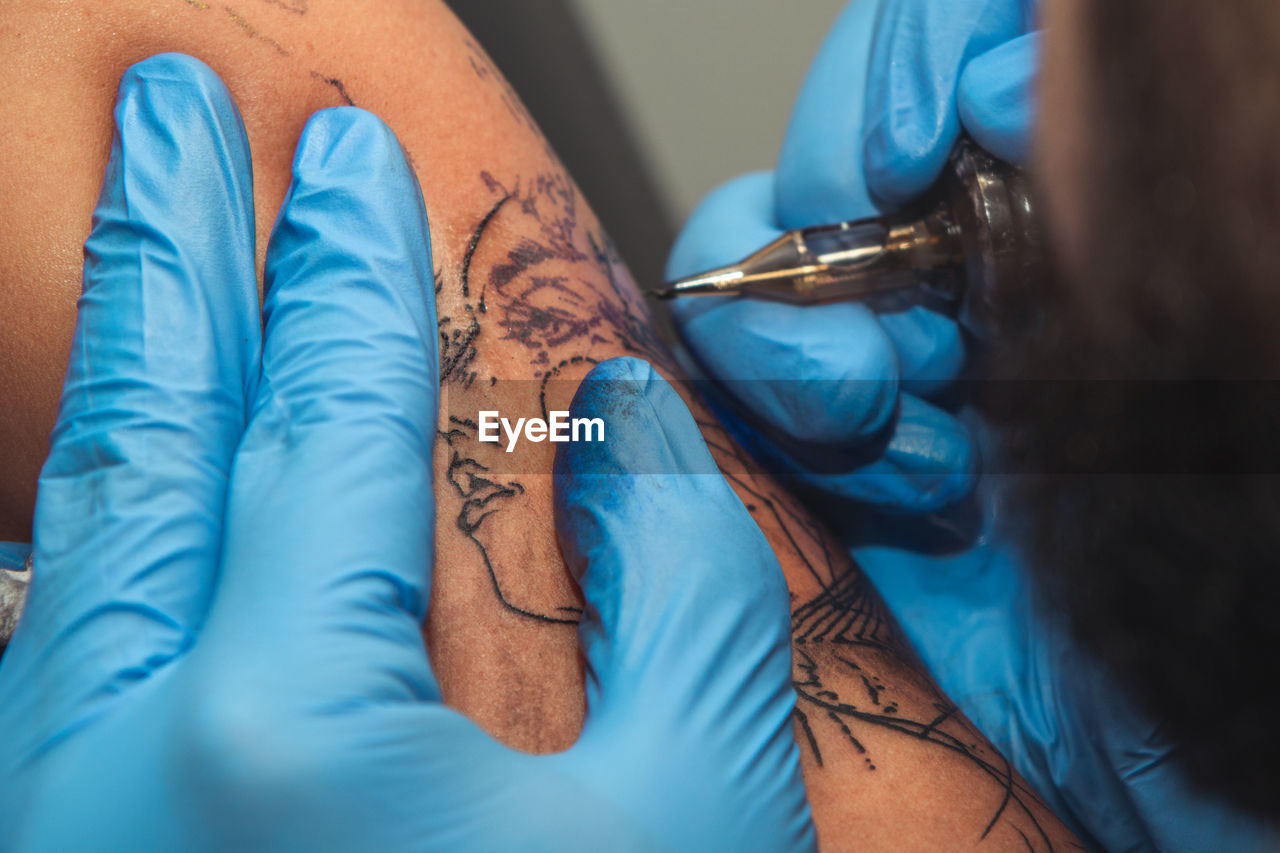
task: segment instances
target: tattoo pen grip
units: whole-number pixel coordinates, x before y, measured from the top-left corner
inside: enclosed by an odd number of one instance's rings
[[[738,293],[801,304],[870,299],[886,293],[914,290],[934,303],[942,302],[973,334],[985,340],[1003,335],[1016,321],[1001,295],[1006,287],[1033,287],[1042,263],[1035,211],[1027,177],[1021,171],[990,156],[968,139],[962,139],[951,157],[946,174],[924,201],[908,210],[883,216],[790,231],[738,262],[671,283],[658,297]]]

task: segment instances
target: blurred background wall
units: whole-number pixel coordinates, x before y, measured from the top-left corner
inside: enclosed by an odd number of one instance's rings
[[[514,85],[598,213],[643,288],[662,281],[662,268],[675,232],[705,192],[739,173],[773,166],[793,102],[812,57],[846,0],[453,0],[447,0]]]
[[[745,171],[771,167],[776,158],[790,110],[812,57],[846,0],[570,0],[596,50],[607,81],[624,110],[672,219],[682,221],[706,192],[724,180]]]

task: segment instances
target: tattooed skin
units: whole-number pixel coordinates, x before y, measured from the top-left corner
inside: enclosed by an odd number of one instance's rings
[[[801,599],[793,592],[794,683],[798,700],[795,716],[800,742],[815,765],[856,761],[869,773],[876,772],[876,755],[863,741],[868,727],[930,744],[968,761],[999,792],[988,821],[974,836],[980,842],[1002,823],[1033,850],[1054,850],[1054,840],[1041,823],[1047,807],[926,677],[903,678],[916,663],[868,580],[811,517],[754,466],[725,431],[686,391],[715,459],[773,545],[802,566],[816,593]],[[464,390],[477,389],[506,412],[514,401],[496,389],[504,380],[483,378],[474,366],[486,346],[502,347],[520,354],[539,383],[538,412],[547,415],[547,384],[567,371],[595,365],[602,350],[645,357],[670,377],[679,372],[655,331],[648,310],[604,233],[580,222],[574,185],[558,172],[501,180],[484,171],[479,180],[493,202],[472,233],[457,276],[443,270],[438,286],[445,301],[452,290],[464,306],[463,315],[441,318],[442,384]],[[518,478],[497,476],[476,457],[497,457],[477,443],[475,423],[454,414],[440,437],[450,448],[450,480],[462,500],[456,522],[478,548],[501,605],[527,618],[558,625],[576,625],[581,599],[536,602],[523,593],[519,569],[490,556],[483,525],[497,514],[517,511],[526,491]],[[477,60],[478,76],[489,79],[488,68]],[[488,239],[501,244],[484,253]]]
[[[44,88],[29,108],[16,98],[12,125],[25,133],[5,137],[0,183],[16,202],[0,206],[0,236],[23,233],[24,245],[53,246],[37,258],[13,252],[0,293],[0,319],[37,313],[27,294],[61,294],[56,323],[0,325],[0,356],[11,340],[48,362],[64,359],[72,328],[83,241],[109,147],[113,85],[128,64],[162,50],[182,50],[210,61],[239,101],[253,150],[259,262],[288,179],[288,163],[306,115],[325,106],[357,105],[377,112],[395,130],[420,178],[430,219],[439,323],[441,410],[435,456],[437,550],[425,639],[445,699],[500,739],[530,752],[563,749],[575,740],[586,708],[576,630],[583,602],[559,551],[554,528],[551,443],[523,443],[513,451],[479,440],[478,412],[495,409],[512,418],[565,410],[579,381],[598,362],[621,354],[645,358],[673,381],[681,378],[625,265],[511,86],[444,6],[430,0],[114,0],[109,4],[45,4],[33,23],[0,28],[0,73],[24,74]],[[797,739],[819,836],[826,848],[928,847],[1053,850],[1072,847],[1070,835],[924,672],[868,580],[834,539],[777,482],[760,472],[688,386],[680,388],[722,471],[769,540],[791,592]],[[49,381],[14,358],[19,369],[0,376],[0,388],[48,386],[31,446],[42,447],[55,414],[60,370]],[[32,167],[71,124],[87,143],[41,171]],[[85,56],[92,76],[56,64],[67,55]],[[51,233],[29,240],[22,228],[34,221],[49,221]],[[24,26],[42,30],[40,39],[11,40]],[[10,25],[27,7],[15,3],[1,13]],[[0,448],[27,440],[11,429]],[[33,494],[38,464],[23,469]],[[86,79],[105,82],[86,96]],[[49,284],[52,268],[65,280]]]

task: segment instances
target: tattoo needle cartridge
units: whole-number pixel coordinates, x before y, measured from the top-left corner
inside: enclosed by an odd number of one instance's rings
[[[789,231],[737,263],[668,283],[658,298],[737,293],[804,304],[867,299],[913,289],[945,307],[974,334],[986,340],[1001,334],[1011,318],[1005,317],[998,295],[1008,286],[1029,287],[1041,269],[1040,245],[1028,179],[1021,171],[990,156],[970,140],[962,139],[950,158],[944,175],[923,203],[906,212]]]

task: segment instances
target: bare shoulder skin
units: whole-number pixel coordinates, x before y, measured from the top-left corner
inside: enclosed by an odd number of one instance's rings
[[[438,282],[443,403],[437,450],[437,562],[426,637],[446,699],[507,743],[533,751],[561,750],[575,739],[585,706],[575,627],[582,600],[560,557],[553,527],[550,472],[554,445],[522,443],[514,452],[476,440],[479,410],[525,415],[566,408],[575,383],[598,361],[624,354],[647,358],[671,377],[677,373],[656,335],[636,287],[590,209],[501,74],[443,4],[429,0],[117,0],[79,3],[25,0],[0,7],[0,391],[0,538],[28,538],[36,478],[54,418],[80,288],[81,252],[108,153],[114,88],[127,66],[156,52],[181,51],[201,58],[223,77],[243,112],[255,168],[259,262],[288,181],[292,150],[307,116],[321,108],[351,103],[376,112],[397,132],[418,173],[428,207]],[[769,478],[756,473],[707,410],[696,402],[693,409],[722,468],[774,547],[792,592],[797,734],[820,838],[827,849],[1069,849],[1077,845],[1029,788],[922,671],[866,578],[819,524]]]

